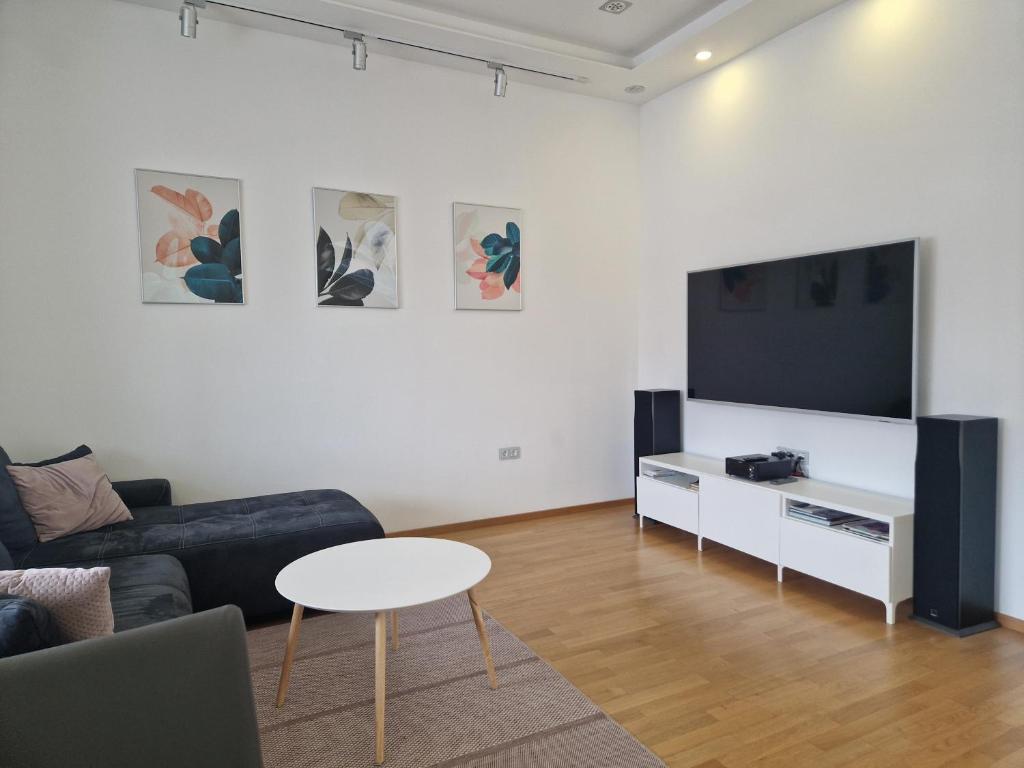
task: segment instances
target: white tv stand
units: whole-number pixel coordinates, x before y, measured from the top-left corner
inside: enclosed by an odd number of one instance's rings
[[[696,534],[698,550],[706,538],[776,564],[778,581],[782,582],[784,569],[790,568],[877,599],[885,603],[887,624],[895,623],[896,605],[912,596],[913,544],[913,500],[806,479],[782,485],[755,483],[725,474],[725,461],[683,452],[640,458],[641,473],[637,480],[637,507],[641,528],[646,517]],[[791,518],[787,513],[791,501],[800,501],[889,523],[889,541],[874,541],[835,527],[821,526]],[[681,473],[655,479],[642,474],[645,465]],[[680,474],[697,476],[700,490],[691,490]]]

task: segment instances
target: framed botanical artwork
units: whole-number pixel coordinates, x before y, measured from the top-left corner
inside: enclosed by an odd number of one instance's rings
[[[206,304],[244,304],[240,208],[240,182],[236,179],[136,169],[135,173],[142,281],[143,303]]]
[[[314,188],[313,193],[317,303],[321,306],[342,306],[398,308],[398,271],[396,209],[396,198],[392,195]]]
[[[482,205],[455,203],[453,207],[455,275],[455,309],[522,310],[522,267],[521,244],[523,214],[521,210]]]

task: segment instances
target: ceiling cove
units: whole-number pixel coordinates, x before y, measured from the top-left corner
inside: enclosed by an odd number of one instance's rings
[[[635,0],[631,3],[610,3],[612,12],[600,10],[601,0],[246,0],[212,1],[198,12],[202,18],[347,46],[351,43],[331,27],[364,34],[370,52],[492,76],[480,61],[491,61],[509,67],[509,80],[631,103],[643,103],[731,59],[837,5],[845,0]],[[123,0],[178,13],[182,0]],[[710,58],[701,62],[695,58],[699,51],[713,52]],[[169,21],[169,34],[175,34],[176,21]],[[299,24],[282,17],[300,19],[314,24]],[[430,48],[462,56],[441,55]]]

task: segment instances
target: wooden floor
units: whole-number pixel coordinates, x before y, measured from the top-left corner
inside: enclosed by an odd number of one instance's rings
[[[785,584],[776,584],[775,567],[709,542],[703,554],[695,551],[695,537],[662,525],[637,529],[629,506],[476,528],[443,535],[482,547],[493,558],[493,572],[477,590],[481,605],[673,767],[830,766],[1024,766],[1024,635],[1003,628],[958,641],[900,617],[894,628],[885,625],[883,604],[788,571]]]

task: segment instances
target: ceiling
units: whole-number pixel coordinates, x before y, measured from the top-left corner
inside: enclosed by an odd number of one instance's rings
[[[597,9],[603,0],[279,0],[208,0],[208,6],[200,10],[200,19],[212,19],[347,46],[339,32],[251,12],[256,10],[364,33],[371,55],[380,54],[475,72],[489,80],[490,75],[479,59],[501,63],[507,67],[511,96],[516,81],[632,103],[643,103],[737,56],[835,6],[845,0],[633,0],[633,5],[618,16]],[[181,0],[124,0],[177,13]],[[714,56],[707,62],[697,62],[693,55],[703,49],[711,50]],[[627,94],[624,89],[635,84],[645,86],[642,93]],[[461,54],[465,59],[422,49],[431,48]],[[176,34],[176,21],[168,20],[169,34]]]
[[[626,57],[635,56],[661,40],[670,32],[680,29],[721,4],[723,0],[634,0],[634,6],[619,15],[596,10],[603,0],[455,0],[400,0],[405,4],[441,11],[461,18],[485,22],[507,28],[611,52]]]

